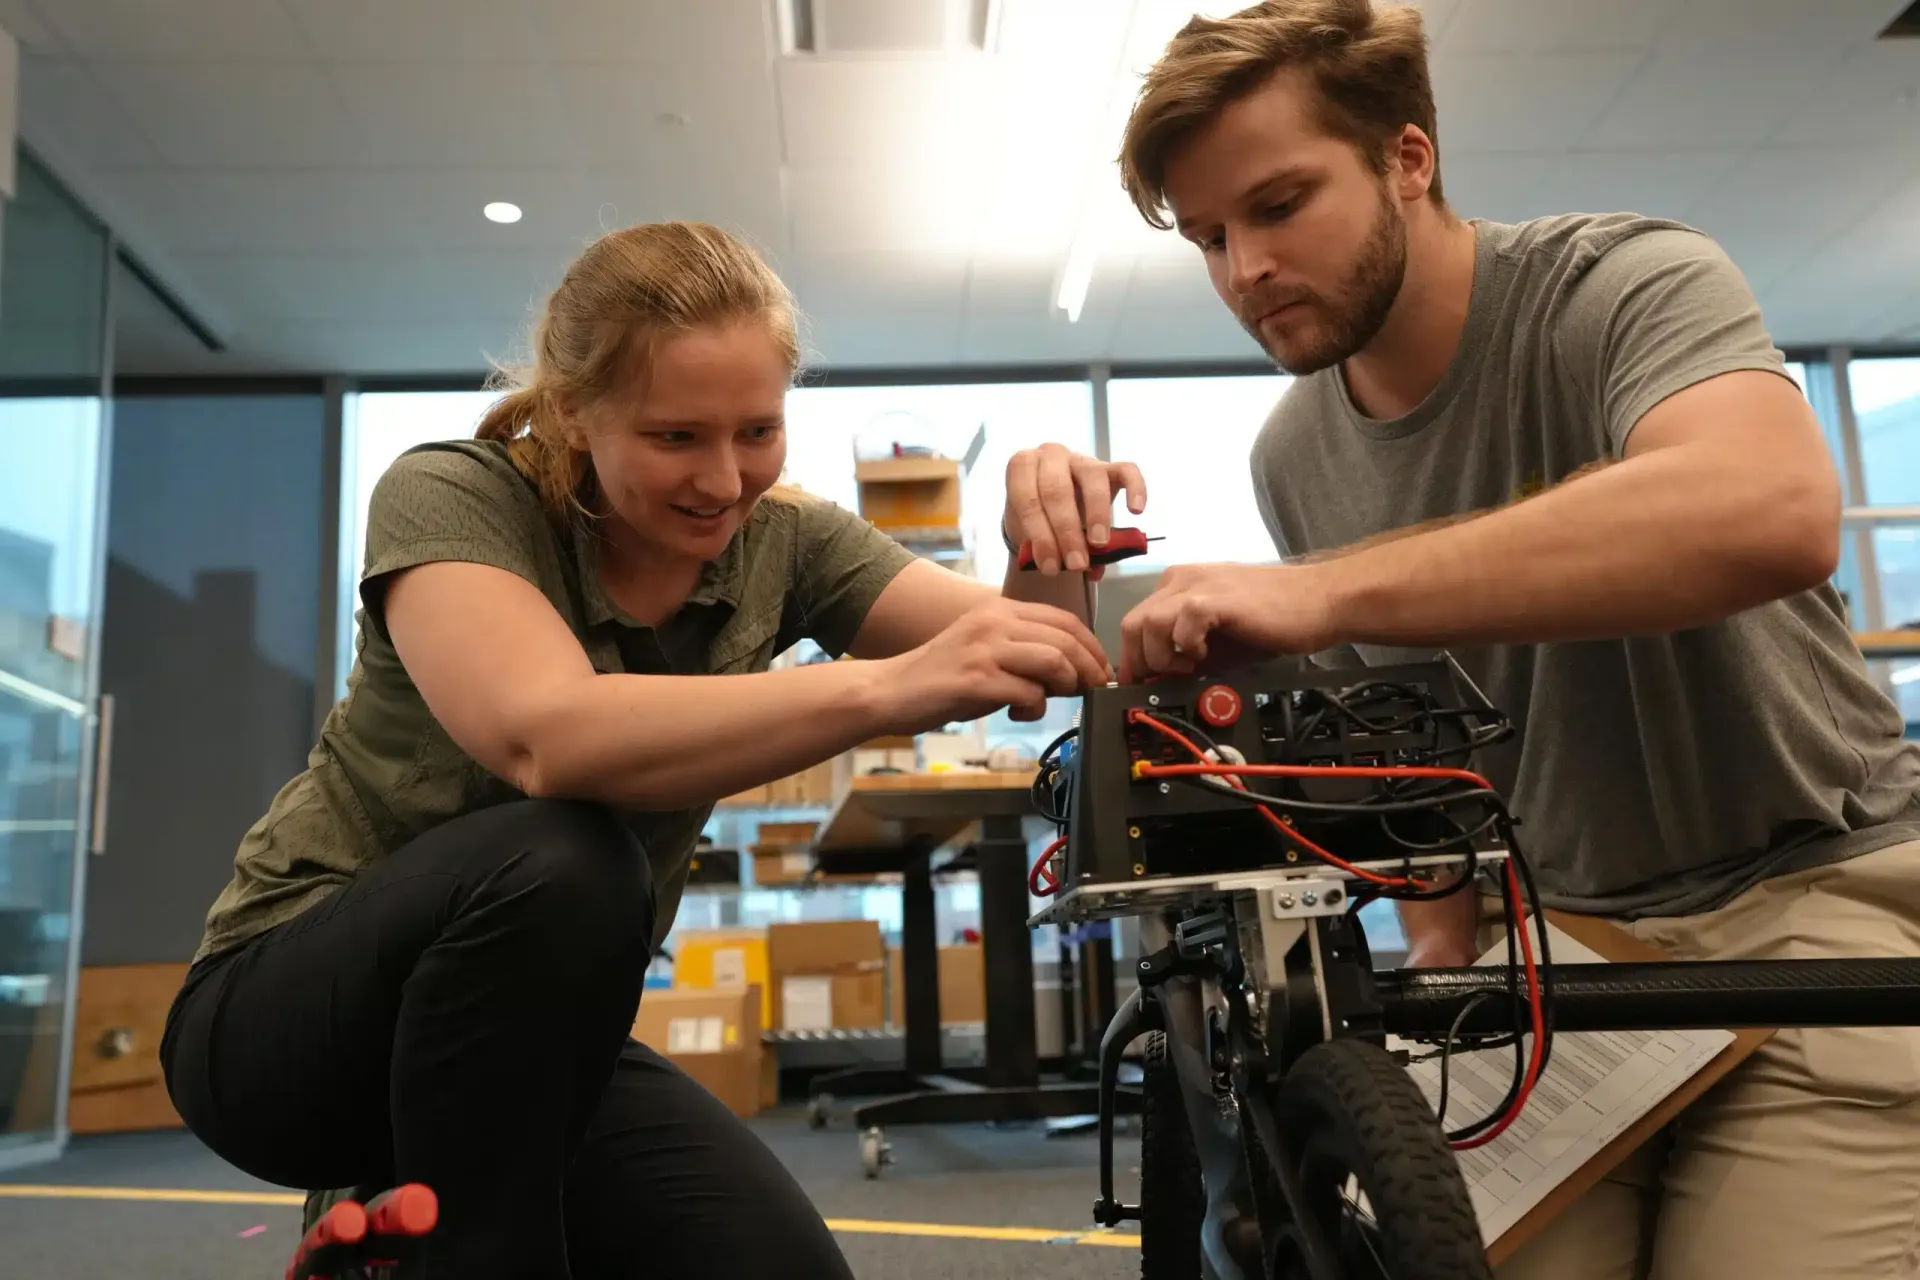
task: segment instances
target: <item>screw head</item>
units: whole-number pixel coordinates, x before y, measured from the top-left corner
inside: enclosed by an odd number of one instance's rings
[[[1294,907],[1295,903],[1294,894],[1284,892],[1277,895],[1276,900],[1279,906],[1284,909],[1290,909]]]
[[[1316,892],[1311,890],[1302,891],[1301,897],[1301,901],[1304,906],[1311,907],[1317,905],[1318,900],[1318,896]]]
[[[1171,789],[1170,783],[1162,781],[1158,786],[1159,794],[1169,794]]]
[[[1156,707],[1160,705],[1160,699],[1158,695],[1149,695],[1147,701],[1149,706],[1154,706]]]

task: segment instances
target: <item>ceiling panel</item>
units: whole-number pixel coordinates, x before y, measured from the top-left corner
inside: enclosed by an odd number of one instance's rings
[[[573,254],[563,246],[546,251],[467,250],[409,254],[359,254],[203,255],[183,260],[183,265],[204,282],[242,301],[237,327],[278,320],[350,322],[371,314],[397,321],[456,321],[464,315],[526,314],[553,289]]]
[[[1524,52],[1648,49],[1674,16],[1675,0],[1609,0],[1601,4],[1574,4],[1537,0],[1461,0],[1444,33],[1443,51],[1448,58],[1461,53]]]
[[[1636,52],[1449,54],[1433,67],[1440,138],[1465,150],[1523,150],[1573,145],[1619,94],[1645,56]]]
[[[168,4],[152,0],[33,0],[37,13],[62,36],[70,51],[90,57],[170,59],[299,59],[309,55],[301,33],[278,0],[174,0]]]
[[[590,223],[582,234],[591,235],[639,223],[682,219],[714,223],[747,239],[773,260],[788,252],[789,242],[777,172],[722,168],[702,163],[699,157],[677,156],[591,172],[582,181]]]
[[[356,62],[332,64],[325,69],[355,125],[353,135],[364,140],[359,163],[375,165],[570,167],[576,160],[562,141],[570,138],[562,105],[551,76],[521,63]]]
[[[31,0],[0,0],[0,28],[6,31],[27,50],[48,53],[64,53],[68,50],[51,25],[40,17]]]
[[[616,170],[644,166],[656,157],[673,157],[714,170],[750,170],[765,177],[777,168],[780,152],[778,115],[770,72],[756,65],[713,69],[695,62],[651,58],[635,62],[566,62],[556,65],[553,75],[568,117],[571,142],[587,163]]]
[[[1881,149],[1799,148],[1755,151],[1688,210],[1687,220],[1719,239],[1757,284],[1764,284],[1788,270],[1830,238],[1879,206],[1911,177],[1910,172],[1888,165]]]
[[[372,0],[281,0],[297,23],[312,54],[323,59],[422,63],[446,61],[485,62],[525,58],[528,49],[536,47],[538,0]]]
[[[523,316],[512,314],[493,317],[465,316],[428,323],[390,321],[371,317],[351,326],[332,321],[285,321],[256,325],[236,339],[236,354],[242,359],[271,361],[271,368],[289,371],[324,371],[349,369],[368,374],[449,373],[463,374],[486,370],[488,357],[511,353],[524,323]]]
[[[1610,108],[1578,145],[1595,148],[1658,147],[1726,147],[1763,143],[1810,98],[1837,58],[1801,49],[1764,47],[1736,51],[1722,48],[1665,49],[1651,57]]]
[[[915,252],[932,256],[966,256],[973,247],[975,230],[990,196],[965,168],[935,169],[909,177],[895,175],[883,167],[862,167],[790,169],[786,189],[793,247],[801,255],[865,253],[880,255]]]
[[[254,61],[179,61],[109,61],[100,64],[100,78],[131,117],[140,123],[165,161],[187,168],[304,168],[355,163],[369,142],[348,119],[339,97],[312,63]]]
[[[897,163],[905,177],[933,164],[969,163],[988,148],[990,141],[977,126],[989,100],[990,66],[984,59],[913,58],[909,59],[837,60],[782,59],[776,69],[786,160],[799,168],[846,164],[851,159]]]
[[[975,263],[969,275],[959,355],[964,362],[990,364],[1099,359],[1104,353],[1125,301],[1130,264],[1125,259],[1095,271],[1079,321],[1072,322],[1054,306],[1059,268],[1051,258],[1030,258],[1024,262]]]
[[[1623,211],[1683,220],[1695,204],[1746,157],[1743,151],[1692,150],[1688,151],[1582,151],[1561,155],[1552,170],[1536,175],[1535,205],[1573,213]]]
[[[1853,50],[1809,99],[1785,121],[1773,140],[1785,144],[1845,145],[1870,142],[1904,143],[1920,132],[1920,40],[1874,42]]]
[[[113,98],[104,92],[90,65],[80,60],[30,54],[21,59],[19,88],[22,114],[31,120],[44,121],[57,132],[66,150],[87,156],[94,164],[107,168],[154,166],[161,159],[143,132]]]
[[[1444,193],[1448,201],[1462,216],[1512,222],[1563,211],[1555,207],[1547,187],[1565,161],[1558,152],[1456,153],[1443,148],[1441,166]]]
[[[1685,0],[1675,5],[1675,20],[1662,34],[1662,42],[1718,50],[1770,48],[1806,52],[1833,51],[1853,43],[1872,39],[1912,0]]]
[[[957,359],[966,290],[967,267],[964,258],[863,251],[856,254],[814,253],[786,276],[805,321],[809,363],[918,364],[946,363]]]
[[[760,0],[566,0],[540,5],[538,20],[551,55],[560,59],[593,60],[647,60],[670,56],[694,60],[705,66],[732,65],[771,57],[771,5]]]

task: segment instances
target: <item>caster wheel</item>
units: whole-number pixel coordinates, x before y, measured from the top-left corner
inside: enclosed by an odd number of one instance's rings
[[[821,1130],[827,1127],[830,1120],[832,1097],[826,1093],[813,1096],[809,1103],[807,1114],[808,1127],[813,1130]]]
[[[861,1164],[864,1176],[869,1179],[877,1179],[884,1166],[893,1163],[892,1149],[881,1128],[873,1127],[863,1131],[859,1138]]]

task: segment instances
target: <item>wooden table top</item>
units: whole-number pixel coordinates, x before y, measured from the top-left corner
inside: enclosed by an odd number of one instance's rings
[[[815,848],[822,852],[899,847],[912,841],[929,840],[940,846],[962,836],[981,816],[1022,815],[1032,811],[1030,792],[1035,770],[876,774],[856,776],[838,799],[815,839]]]
[[[1863,654],[1869,658],[1891,658],[1920,657],[1920,629],[1856,633],[1855,638]]]

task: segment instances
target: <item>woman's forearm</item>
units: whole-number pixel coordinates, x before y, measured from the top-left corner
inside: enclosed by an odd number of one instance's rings
[[[529,726],[524,789],[535,795],[596,800],[630,809],[663,810],[702,804],[802,770],[880,734],[898,730],[883,661],[841,661],[755,674],[719,676],[594,675],[558,690]]]

